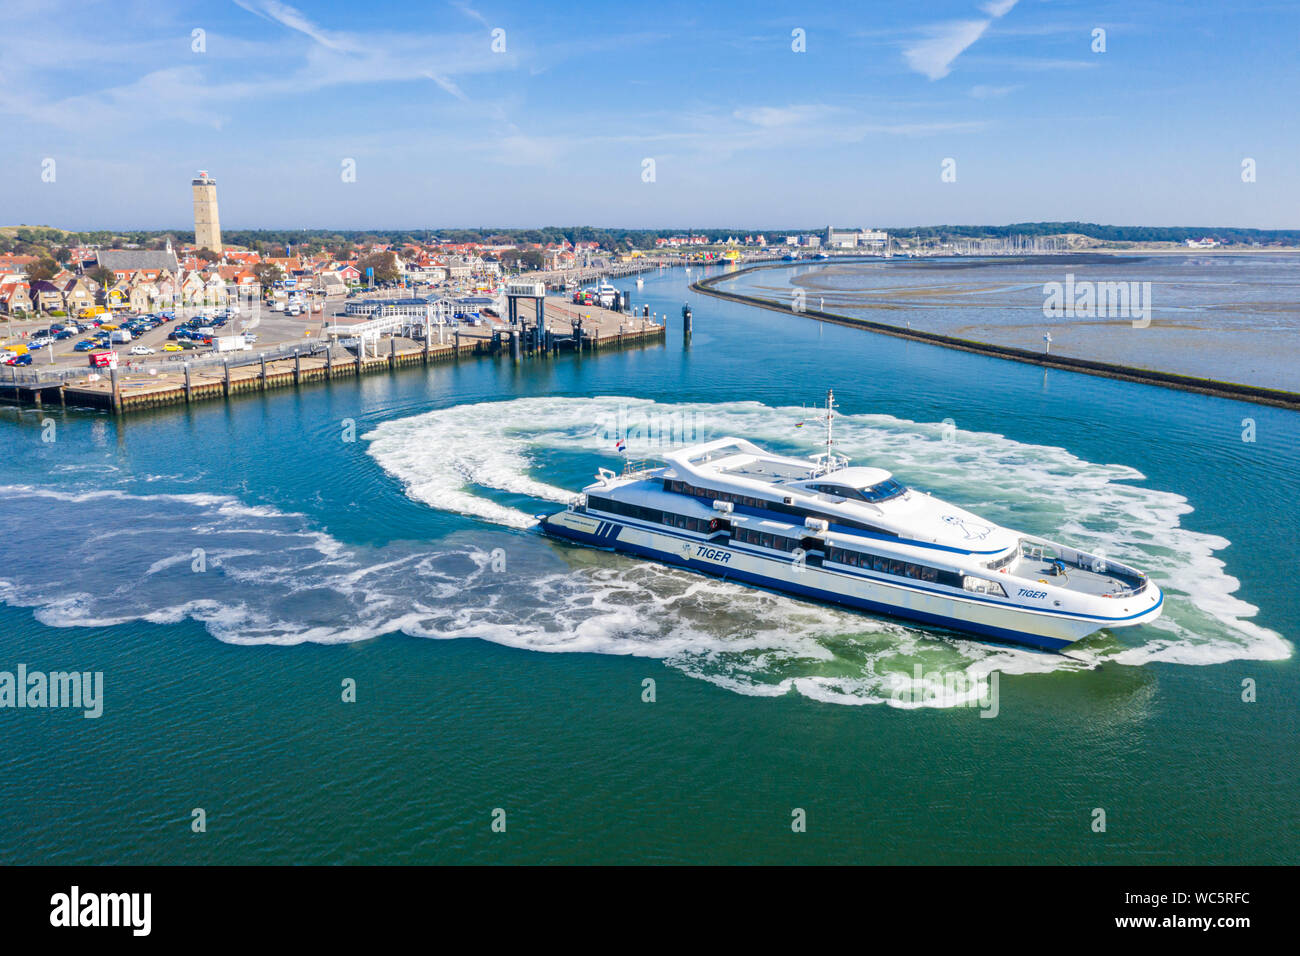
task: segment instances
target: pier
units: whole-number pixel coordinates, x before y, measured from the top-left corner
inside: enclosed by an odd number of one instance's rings
[[[498,320],[482,325],[452,326],[422,340],[395,333],[353,342],[336,334],[284,344],[272,350],[203,354],[192,359],[142,363],[137,367],[105,369],[80,368],[56,370],[0,369],[0,402],[35,407],[59,406],[95,409],[122,414],[306,385],[464,359],[507,359],[515,362],[552,360],[567,352],[585,354],[664,343],[667,321],[651,317],[645,308],[639,315],[546,299],[543,323],[528,315],[515,325]]]

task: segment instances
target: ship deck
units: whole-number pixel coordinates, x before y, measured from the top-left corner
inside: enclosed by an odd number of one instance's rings
[[[1096,595],[1116,594],[1136,588],[1137,582],[1125,575],[1101,572],[1075,566],[1068,566],[1065,575],[1054,574],[1051,559],[1035,556],[1023,555],[1008,567],[1008,573],[1023,578],[1027,578],[1080,593]]]

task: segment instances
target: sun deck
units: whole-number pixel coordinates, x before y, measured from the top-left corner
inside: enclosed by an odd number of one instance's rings
[[[1022,553],[1020,557],[1007,568],[1008,574],[1080,593],[1101,596],[1130,596],[1138,593],[1145,588],[1146,577],[1117,568],[1101,570],[1067,564],[1063,573],[1058,573],[1056,559],[1048,555]]]

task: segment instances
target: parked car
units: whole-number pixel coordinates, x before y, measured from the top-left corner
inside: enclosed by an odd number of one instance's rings
[[[130,350],[130,355],[141,355],[139,356],[155,354],[155,350],[153,348],[141,345],[135,345]]]
[[[12,366],[28,366],[32,364],[32,356],[29,354],[21,354],[8,359],[5,364]]]
[[[181,346],[173,342],[163,344],[162,351],[171,353],[184,351]]]
[[[74,346],[74,351],[81,352],[89,351],[96,347],[96,343],[90,339],[77,342]]]

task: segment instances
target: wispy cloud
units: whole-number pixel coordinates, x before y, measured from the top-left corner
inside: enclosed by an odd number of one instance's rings
[[[804,104],[781,107],[764,106],[741,108],[732,112],[735,118],[751,125],[766,128],[786,127],[815,120],[822,119],[835,112],[834,108],[823,104]]]
[[[970,89],[969,94],[972,98],[984,100],[985,99],[1001,98],[1020,88],[1018,85],[995,86],[982,84],[978,84]]]
[[[273,0],[233,0],[238,6],[265,19],[275,22],[305,35],[327,48],[341,52],[353,48],[353,44],[346,42],[342,35],[334,35],[318,27],[296,8]]]
[[[452,0],[451,5],[467,16],[477,21],[486,27],[491,27],[485,16],[481,13],[462,0]]]
[[[449,78],[431,71],[426,71],[425,75],[436,83],[441,88],[462,101],[468,102],[469,98],[460,88],[456,83]]]
[[[989,19],[951,21],[925,28],[925,37],[904,49],[903,54],[910,68],[934,81],[950,74],[953,62],[967,49],[982,37],[994,20],[1001,18],[1016,5],[1017,0],[990,0],[980,7]]]
[[[999,18],[1003,16],[1013,8],[1016,4],[1018,0],[992,0],[981,5],[981,10],[993,18]]]
[[[934,81],[950,74],[952,62],[982,36],[992,21],[988,20],[956,21],[929,28],[929,37],[904,50],[904,56],[911,68]]]

